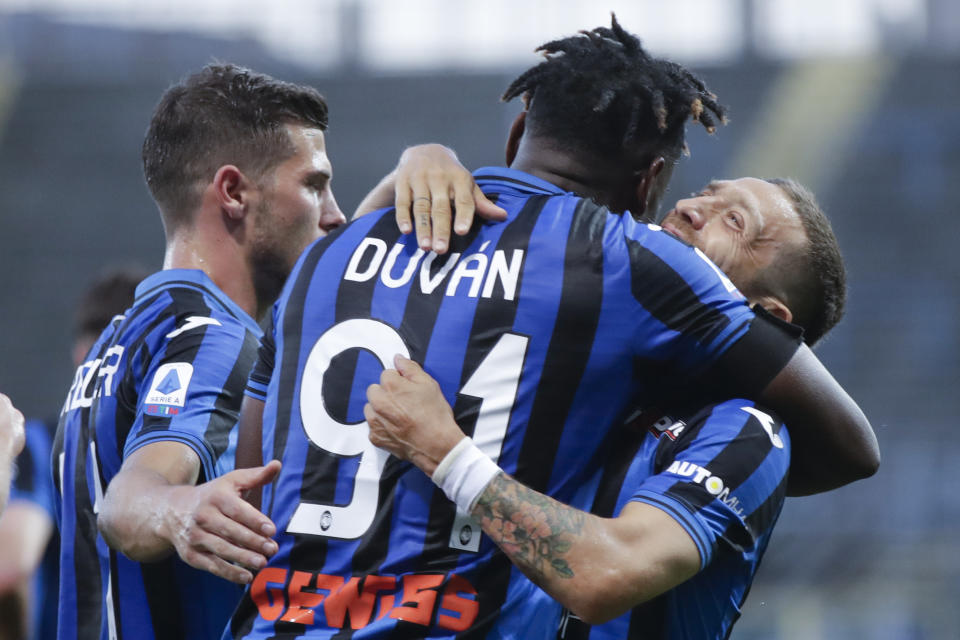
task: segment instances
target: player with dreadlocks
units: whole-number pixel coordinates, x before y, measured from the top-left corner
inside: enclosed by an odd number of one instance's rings
[[[508,533],[537,530],[538,502],[525,504],[507,516],[476,521],[469,517],[495,478],[504,478],[579,509],[591,507],[601,462],[623,420],[634,406],[652,401],[663,389],[708,384],[735,395],[762,400],[796,423],[844,432],[846,448],[826,455],[845,460],[847,476],[869,472],[870,425],[790,327],[750,310],[741,295],[697,251],[656,227],[615,212],[652,210],[684,145],[683,124],[693,116],[709,128],[722,120],[723,111],[702,84],[677,65],[654,59],[614,22],[612,27],[547,45],[548,60],[519,79],[505,96],[525,95],[527,107],[513,125],[506,150],[510,169],[484,168],[474,173],[479,186],[508,212],[505,222],[475,224],[466,235],[452,238],[449,254],[427,253],[398,230],[389,209],[360,218],[303,253],[279,301],[249,384],[241,424],[242,438],[262,428],[262,451],[284,463],[273,485],[263,488],[262,509],[277,525],[277,551],[249,586],[226,635],[234,638],[337,637],[373,638],[556,637],[561,607],[510,564],[518,559]],[[404,373],[386,372],[370,397],[423,373],[411,361],[422,363],[459,428],[441,435],[426,450],[404,450],[404,442],[381,439],[381,417],[368,404],[360,414],[365,388],[394,362]],[[534,553],[562,580],[566,539],[539,537]],[[693,573],[686,554],[682,563],[664,566],[687,577]],[[518,563],[536,582],[545,575]]]

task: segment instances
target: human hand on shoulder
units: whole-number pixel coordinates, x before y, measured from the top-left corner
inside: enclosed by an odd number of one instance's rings
[[[404,460],[408,460],[430,476],[447,453],[465,436],[455,421],[452,410],[443,395],[438,383],[415,362],[397,355],[395,359],[396,370],[384,370],[379,383],[368,387],[364,414],[370,428],[369,438],[373,444]]]
[[[471,173],[461,164],[452,150],[438,143],[412,146],[403,152],[395,172],[395,206],[398,226],[404,234],[415,230],[420,249],[441,254],[446,252],[449,246],[451,222],[455,233],[462,236],[468,232],[476,215],[488,220],[505,220],[507,211],[489,201],[476,184]]]

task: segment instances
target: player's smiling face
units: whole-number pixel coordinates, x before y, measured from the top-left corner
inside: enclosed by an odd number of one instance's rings
[[[295,153],[275,167],[262,181],[262,200],[258,209],[255,230],[257,253],[281,263],[289,271],[304,248],[313,241],[346,221],[337,204],[331,188],[332,166],[326,153],[324,136],[321,130],[294,125],[287,125],[288,134]]]
[[[801,220],[791,205],[786,195],[777,185],[755,178],[742,178],[735,180],[712,181],[701,193],[677,202],[675,208],[668,213],[661,225],[664,229],[701,250],[726,273],[737,287],[746,293],[754,277],[774,260],[783,246],[805,242],[805,234]]]

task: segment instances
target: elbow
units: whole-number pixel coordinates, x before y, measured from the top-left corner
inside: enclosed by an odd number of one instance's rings
[[[123,518],[117,514],[115,509],[110,508],[105,502],[101,507],[100,511],[97,515],[97,527],[100,534],[108,545],[113,549],[121,552],[129,556],[128,550],[125,544],[125,540],[128,536],[123,535]]]
[[[167,555],[166,551],[158,552],[139,543],[139,536],[135,526],[131,526],[130,519],[127,517],[108,501],[104,499],[100,512],[97,516],[97,528],[107,545],[136,562],[151,562],[159,560]]]
[[[879,469],[881,458],[879,447],[875,444],[869,451],[862,455],[858,465],[853,469],[857,480],[868,478],[876,474]]]
[[[848,456],[848,471],[851,481],[865,479],[877,474],[881,461],[881,455],[879,445],[875,434],[868,422],[860,431],[862,435],[859,440],[860,444]]]
[[[610,575],[607,579],[603,579],[596,582],[588,588],[578,588],[563,604],[579,618],[588,624],[593,625],[602,624],[610,621],[629,611],[631,607],[641,603],[645,599],[634,593],[628,596],[629,591],[624,584],[622,588],[617,587],[623,584]],[[616,578],[622,577],[618,574]]]
[[[571,612],[575,614],[580,619],[587,624],[592,625],[599,625],[611,621],[620,614],[609,612],[605,607],[596,605],[586,605],[582,607],[570,608]]]

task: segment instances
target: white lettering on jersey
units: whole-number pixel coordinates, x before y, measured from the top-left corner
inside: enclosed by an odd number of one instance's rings
[[[98,358],[83,363],[78,367],[62,411],[65,412],[79,408],[86,408],[92,406],[93,400],[101,396],[109,397],[113,394],[114,376],[120,366],[124,351],[124,347],[120,345],[114,345],[107,350],[103,358]],[[94,384],[94,380],[98,380],[98,384]]]
[[[755,417],[760,422],[762,427],[767,433],[773,445],[777,448],[783,449],[784,445],[782,438],[777,434],[773,432],[774,417],[753,407],[745,407],[740,408]]]
[[[387,250],[386,244],[383,240],[368,237],[363,240],[354,252],[349,263],[343,279],[350,281],[363,282],[373,277],[380,267]],[[359,271],[360,264],[369,248],[374,249],[370,262],[364,271]]]
[[[183,325],[172,331],[165,336],[168,339],[172,339],[186,332],[202,326],[211,325],[218,326],[222,326],[220,322],[214,318],[199,316],[192,316],[187,318]]]
[[[480,297],[491,298],[499,282],[505,300],[515,300],[516,293],[525,252],[519,249],[512,250],[509,261],[505,250],[496,250],[488,255],[489,241],[485,242],[477,252],[463,256],[459,253],[451,253],[437,273],[431,274],[431,268],[438,255],[418,249],[410,255],[399,274],[396,273],[407,245],[398,243],[389,249],[384,241],[377,238],[364,238],[352,255],[343,277],[346,281],[363,282],[373,279],[379,273],[381,282],[387,287],[398,288],[412,282],[419,270],[414,286],[418,285],[421,292],[429,295],[446,283],[445,296],[465,295],[472,298]],[[460,286],[465,280],[469,286]]]
[[[690,478],[692,482],[702,485],[709,492],[739,515],[743,516],[743,510],[737,497],[730,495],[730,490],[721,478],[712,474],[708,469],[688,461],[674,461],[666,472],[680,476]]]
[[[189,363],[180,362],[161,365],[156,372],[144,400],[144,412],[153,415],[175,415],[179,413],[179,408],[184,407],[187,389],[193,374],[193,366]]]

